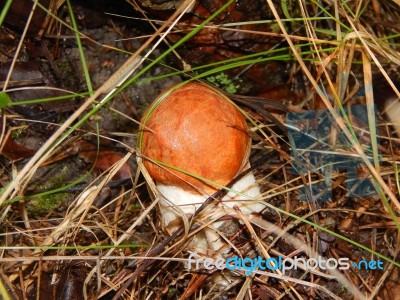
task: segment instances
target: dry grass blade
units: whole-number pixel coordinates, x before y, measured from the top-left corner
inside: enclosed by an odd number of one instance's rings
[[[60,242],[60,237],[67,236],[69,231],[75,227],[79,227],[80,224],[85,217],[92,205],[94,201],[102,189],[110,180],[127,160],[131,154],[127,154],[123,160],[122,160],[116,165],[113,168],[104,178],[98,185],[90,187],[81,194],[77,199],[74,207],[72,207],[70,211],[63,220],[40,245],[40,249],[33,252],[32,255],[34,256],[39,255],[43,255],[47,247],[55,244]],[[24,269],[28,268],[33,261],[34,260],[24,260],[23,270]],[[10,281],[14,281],[18,276],[10,277]]]
[[[305,1],[247,0],[121,1],[111,0],[67,3],[62,0],[32,1],[32,9],[18,9],[24,16],[23,25],[16,24],[15,5],[24,2],[5,0],[10,10],[1,12],[0,45],[0,85],[4,90],[0,95],[0,293],[7,299],[66,299],[64,291],[70,291],[70,299],[298,299],[395,299],[400,281],[399,257],[400,125],[396,118],[400,111],[400,25],[391,22],[400,18],[400,7],[394,1]],[[185,123],[207,99],[208,92],[221,96],[236,111],[243,127],[226,120],[220,131],[211,126],[206,129],[204,147],[177,153],[175,148],[168,152],[178,160],[171,162],[163,155],[157,159],[146,149],[144,135],[164,146],[149,118],[179,89],[188,87],[193,94],[187,93],[183,102],[166,119],[178,119],[177,124],[167,126],[166,140],[171,141],[180,129],[186,129],[185,141],[194,138],[200,125],[223,119],[228,109],[213,108],[194,116],[201,123],[191,127]],[[224,151],[231,140],[223,142],[225,128],[234,129],[243,139],[244,159],[237,159],[240,169],[225,181],[189,168],[201,159],[200,168],[215,171],[218,161],[208,164],[217,154],[209,154],[217,143]],[[150,165],[185,184],[182,189],[153,175]],[[242,189],[238,183],[250,174],[252,181]],[[189,164],[183,167],[179,165],[187,153]],[[165,211],[177,218],[165,220]],[[249,210],[247,205],[262,207],[258,210]],[[175,203],[178,197],[188,202]],[[43,20],[35,18],[39,10]]]
[[[121,66],[119,70],[112,75],[87,101],[76,110],[52,136],[36,153],[6,188],[0,198],[0,206],[13,192],[13,196],[17,193],[16,188],[18,187],[23,188],[40,165],[47,157],[49,150],[54,148],[60,142],[59,138],[72,123],[100,96],[105,93],[109,93],[121,84],[133,71],[137,69],[139,62],[142,61],[140,54],[149,46],[151,42],[159,36],[163,30],[176,20],[179,15],[188,7],[193,0],[185,0],[179,8],[174,13],[145,43]],[[28,176],[27,181],[25,176]]]
[[[357,153],[361,157],[371,173],[377,181],[384,191],[389,197],[398,210],[400,210],[400,203],[392,191],[388,186],[374,167],[367,158],[363,150],[359,144],[352,139],[352,135],[345,124],[342,117],[335,111],[330,102],[327,98],[325,94],[321,89],[304,63],[294,44],[289,37],[287,40],[291,48],[299,63],[302,67],[305,74],[324,103],[343,132],[346,136],[353,144],[354,149]],[[276,10],[274,5],[271,0],[267,0],[269,4],[282,31],[287,34],[285,29]]]

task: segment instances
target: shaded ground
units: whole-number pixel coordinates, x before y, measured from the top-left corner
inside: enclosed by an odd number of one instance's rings
[[[136,298],[178,299],[201,298],[234,299],[244,285],[247,276],[237,273],[235,285],[225,291],[213,289],[207,281],[211,274],[206,272],[188,272],[181,262],[156,260],[124,260],[117,257],[160,256],[171,258],[188,258],[184,243],[176,246],[179,236],[170,238],[161,231],[155,208],[143,218],[143,212],[152,202],[143,177],[138,177],[134,154],[101,189],[103,177],[96,178],[135,148],[138,122],[148,104],[167,87],[213,67],[162,77],[184,68],[193,67],[253,54],[258,58],[266,56],[265,51],[288,46],[276,23],[246,25],[234,30],[207,28],[179,48],[180,59],[172,54],[149,71],[140,81],[125,89],[63,142],[42,165],[19,193],[2,207],[0,239],[3,250],[0,276],[12,298],[36,299],[37,295],[51,295],[49,299],[81,299],[84,288],[91,299],[111,299],[120,291],[121,299]],[[229,93],[247,95],[236,100],[260,126],[265,126],[267,136],[254,129],[252,162],[266,199],[271,205],[305,218],[397,261],[398,249],[398,233],[395,223],[377,195],[370,197],[347,198],[346,173],[334,174],[332,201],[327,203],[299,201],[299,187],[322,177],[315,173],[309,178],[291,173],[290,152],[286,131],[279,127],[285,120],[285,112],[324,107],[296,62],[277,59],[267,62],[252,63],[208,76],[207,80]],[[83,103],[88,94],[60,101],[46,101],[42,99],[89,91],[73,31],[58,23],[44,24],[39,16],[33,23],[14,66],[8,87],[19,90],[7,92],[13,102],[40,99],[37,104],[14,105],[3,109],[0,184],[4,187],[60,125]],[[131,20],[103,14],[107,12],[142,17],[132,6],[122,1],[89,1],[85,7],[74,1],[73,6],[80,32],[93,40],[82,38],[88,71],[95,91],[116,71],[153,31],[147,21]],[[331,292],[343,300],[352,298],[350,291],[332,277],[295,270],[288,277],[315,284],[323,288],[287,282],[269,275],[257,275],[249,288],[253,299],[295,298],[294,290],[304,299],[333,299]],[[298,221],[269,208],[261,214],[263,219],[276,225],[326,257],[347,257],[353,262],[378,258],[371,253],[333,235]],[[373,270],[345,271],[344,276],[364,293],[375,291],[381,299],[397,298],[399,282],[398,267],[385,262],[385,271]],[[0,28],[0,81],[4,86],[24,25],[25,17],[10,14],[6,26]],[[252,20],[274,19],[264,1],[239,1],[214,21],[215,25]],[[383,138],[380,151],[387,162],[382,164],[386,182],[398,197],[393,167],[398,159],[398,143],[391,129],[381,125],[379,129]],[[272,256],[306,255],[288,238],[281,238],[277,232],[255,225],[254,231]],[[178,24],[168,41],[173,43],[184,35],[178,30],[187,29],[209,16],[223,4],[218,1],[203,1]],[[255,257],[259,250],[250,231],[234,219],[230,239],[244,256]],[[377,16],[375,8],[365,16],[365,23],[379,17],[383,22],[371,23],[371,30],[387,35],[398,34],[396,26],[386,26],[385,15],[392,7],[384,1]],[[84,214],[76,203],[86,189],[99,192]],[[363,87],[361,66],[355,64],[349,86]],[[153,4],[149,17],[165,20],[171,12],[157,9]],[[61,20],[71,24],[66,3],[60,3],[57,13]],[[291,34],[303,35],[306,30],[294,21],[286,27]],[[391,77],[397,80],[395,64],[382,60]],[[114,251],[108,251],[125,233],[124,246]],[[168,46],[164,43],[150,56],[156,59]],[[378,93],[389,90],[386,84],[379,78]],[[69,217],[71,221],[60,233],[55,229]],[[334,28],[335,22],[322,20],[324,28]],[[335,65],[329,70],[333,79],[339,67]],[[299,15],[299,10],[289,7],[289,15]],[[353,98],[355,103],[364,101],[363,94]],[[396,6],[387,19],[399,15]],[[312,68],[314,76],[321,76],[319,68]],[[284,8],[277,4],[280,16],[284,16]],[[383,124],[385,115],[378,115],[378,121]],[[269,32],[269,35],[259,35],[253,31]],[[38,246],[56,246],[43,250]],[[106,258],[100,264],[99,257]],[[398,38],[393,36],[395,46]]]

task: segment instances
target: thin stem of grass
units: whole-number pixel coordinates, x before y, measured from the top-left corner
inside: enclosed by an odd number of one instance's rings
[[[74,30],[76,41],[78,48],[81,62],[89,94],[93,96],[93,89],[87,64],[82,44],[80,36],[79,31],[75,18],[72,7],[70,1],[71,0],[66,0],[67,5],[68,7],[69,13]]]
[[[0,26],[2,25],[9,9],[13,1],[14,0],[7,0],[3,7],[1,12],[0,15]]]

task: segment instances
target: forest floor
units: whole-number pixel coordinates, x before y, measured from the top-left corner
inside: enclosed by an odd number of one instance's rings
[[[400,127],[393,126],[398,119],[399,73],[400,6],[394,1],[371,1],[349,4],[345,1],[299,4],[277,1],[230,1],[224,10],[225,1],[196,1],[174,20],[169,18],[185,1],[113,1],[39,1],[30,20],[32,1],[2,1],[0,20],[0,120],[0,294],[6,299],[176,299],[400,299],[399,184]],[[261,190],[261,201],[268,204],[266,210],[245,219],[230,214],[231,233],[226,235],[232,246],[224,257],[328,259],[334,264],[344,258],[350,268],[328,270],[304,264],[283,273],[279,270],[257,270],[250,275],[244,270],[188,270],[186,262],[190,254],[190,234],[210,216],[195,216],[189,233],[181,230],[171,235],[162,229],[150,179],[142,175],[137,144],[139,122],[149,104],[168,88],[185,80],[200,80],[227,93],[248,117],[252,142],[250,161]],[[171,30],[165,37],[154,32],[161,27]],[[219,284],[224,276],[231,284]]]

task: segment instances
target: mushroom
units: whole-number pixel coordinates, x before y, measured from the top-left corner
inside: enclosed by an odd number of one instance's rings
[[[204,84],[196,83],[187,83],[178,85],[161,94],[150,106],[142,118],[138,141],[138,147],[144,160],[144,166],[155,182],[160,195],[159,204],[163,227],[170,233],[177,229],[183,217],[194,214],[204,201],[221,188],[225,186],[246,169],[250,167],[249,156],[251,143],[245,118],[236,106],[222,93]],[[238,206],[244,215],[260,211],[266,206],[256,199],[261,194],[253,173],[250,172],[234,184],[218,206],[219,215],[224,215],[224,207]],[[205,231],[207,246],[204,242],[204,237],[200,237],[192,244],[196,251],[217,250],[222,244],[215,230],[223,222],[215,222],[210,229]]]
[[[387,117],[394,129],[398,137],[400,137],[400,124],[398,116],[399,116],[400,112],[400,104],[399,99],[395,96],[390,98],[386,99],[384,106],[384,112],[386,113]]]

